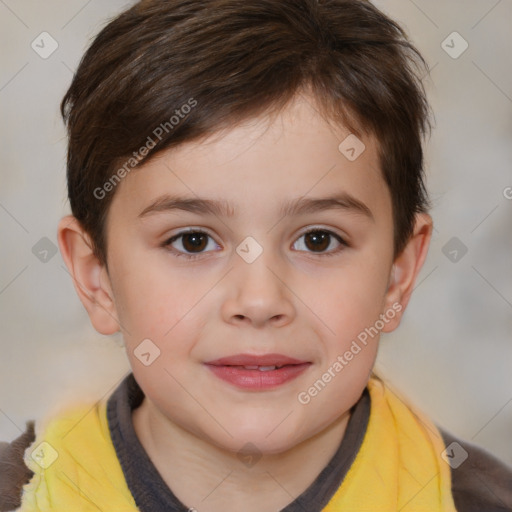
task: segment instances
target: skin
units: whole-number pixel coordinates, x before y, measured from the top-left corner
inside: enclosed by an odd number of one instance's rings
[[[247,511],[281,510],[312,483],[334,454],[344,434],[352,406],[357,402],[367,383],[377,354],[377,335],[307,404],[300,403],[297,396],[312,386],[362,332],[399,303],[403,309],[384,325],[385,333],[397,328],[428,248],[433,223],[427,214],[417,215],[414,231],[404,251],[394,259],[391,197],[379,169],[376,140],[364,137],[365,151],[352,163],[337,148],[349,133],[344,127],[334,127],[319,115],[313,97],[297,96],[274,120],[264,116],[251,119],[209,138],[166,151],[124,178],[116,190],[107,221],[107,268],[94,257],[89,237],[72,216],[61,220],[58,242],[79,294],[97,331],[107,334],[122,330],[132,370],[146,397],[133,416],[134,426],[144,448],[170,488],[185,505],[206,512],[240,508]],[[238,353],[280,353],[313,363],[301,376],[273,390],[241,390],[217,378],[202,363]],[[278,211],[283,203],[303,197],[318,198],[347,193],[370,209],[371,217],[354,208],[332,209],[283,217]],[[166,209],[139,214],[167,194],[229,201],[235,215],[225,216]],[[165,243],[188,227],[209,233],[194,260],[177,254],[191,254],[190,239],[181,238]],[[264,251],[253,263],[246,263],[235,250],[248,235],[254,238]],[[151,339],[161,354],[147,367],[133,353],[143,339]],[[333,236],[320,248],[303,233],[311,228],[332,232],[346,241],[344,246]],[[245,465],[236,454],[248,443],[255,445],[261,458],[253,465]]]

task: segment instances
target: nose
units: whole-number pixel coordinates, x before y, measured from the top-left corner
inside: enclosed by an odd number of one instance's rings
[[[227,295],[222,305],[222,316],[225,321],[234,325],[250,325],[256,328],[268,326],[281,327],[288,325],[295,318],[296,312],[293,300],[294,295],[282,267],[277,267],[275,260],[265,256],[265,251],[255,262],[247,263],[240,258],[236,261],[233,270],[228,274],[229,278],[226,284]]]

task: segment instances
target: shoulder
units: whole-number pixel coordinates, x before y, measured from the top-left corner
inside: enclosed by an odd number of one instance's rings
[[[480,447],[456,437],[442,429],[439,429],[446,446],[444,457],[450,466],[452,478],[452,493],[456,507],[459,512],[497,512],[512,511],[512,468]]]
[[[24,451],[35,441],[34,422],[32,421],[26,424],[26,430],[20,436],[10,443],[0,442],[0,512],[10,511],[20,507],[22,488],[28,482],[34,473],[24,464]]]
[[[106,430],[106,418],[102,407],[98,404],[86,404],[68,407],[59,411],[59,413],[37,421],[39,433],[36,435],[35,421],[27,422],[26,429],[20,436],[10,443],[0,441],[0,512],[12,511],[20,507],[26,486],[37,480],[42,469],[50,466],[55,451],[54,446],[58,446],[59,458],[65,453],[70,443],[76,442],[71,434],[66,437],[71,431],[76,431],[81,438],[89,439],[94,435],[105,444]],[[30,454],[26,452],[31,446],[39,451]],[[44,447],[41,441],[46,441]],[[52,447],[47,449],[48,445]]]

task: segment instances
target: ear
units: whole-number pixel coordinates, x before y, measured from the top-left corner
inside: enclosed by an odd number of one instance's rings
[[[95,256],[90,236],[84,230],[76,218],[72,216],[67,216],[60,220],[58,228],[58,242],[63,259],[73,279],[75,288],[80,299],[87,311],[92,324],[96,330],[102,334],[112,334],[120,330],[110,279],[105,265]]]
[[[398,325],[410,299],[416,279],[422,267],[427,255],[433,228],[432,219],[428,214],[422,213],[416,215],[415,225],[411,236],[404,249],[395,259],[392,266],[388,288],[386,293],[383,313],[393,311],[394,315],[382,330],[385,332],[392,332]]]

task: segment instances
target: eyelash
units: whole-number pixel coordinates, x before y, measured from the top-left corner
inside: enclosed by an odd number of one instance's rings
[[[185,253],[177,250],[171,247],[172,243],[187,234],[202,234],[206,235],[213,240],[213,237],[208,233],[199,229],[189,229],[178,233],[165,241],[161,246],[165,248],[170,249],[173,254],[178,257],[182,257],[193,260],[201,257],[206,252],[194,253]],[[333,256],[339,253],[344,248],[349,247],[349,244],[344,239],[334,232],[330,230],[321,228],[313,228],[301,234],[297,240],[311,233],[326,233],[332,237],[340,243],[340,245],[337,249],[322,253],[316,253],[312,251],[306,251],[311,254],[324,257]]]

